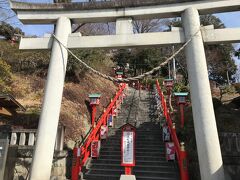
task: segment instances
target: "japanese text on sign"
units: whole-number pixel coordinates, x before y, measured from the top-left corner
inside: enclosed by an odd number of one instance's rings
[[[134,141],[133,136],[134,132],[124,131],[123,134],[123,163],[126,164],[133,164],[134,162],[134,149],[133,145]]]

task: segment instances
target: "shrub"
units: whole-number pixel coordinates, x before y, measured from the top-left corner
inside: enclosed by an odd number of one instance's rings
[[[0,59],[0,93],[6,93],[11,91],[10,85],[12,82],[12,77],[11,66],[7,64],[4,60]]]
[[[234,86],[237,93],[240,93],[240,83],[236,83],[232,86]]]
[[[189,92],[189,88],[182,83],[175,83],[174,86],[173,91],[176,92]]]

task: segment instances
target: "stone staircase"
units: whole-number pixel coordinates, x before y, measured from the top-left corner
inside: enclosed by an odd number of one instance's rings
[[[143,180],[178,180],[178,168],[176,162],[166,162],[164,144],[162,141],[162,137],[160,127],[157,116],[155,113],[155,103],[153,95],[145,91],[141,91],[141,97],[139,97],[139,92],[133,89],[129,89],[129,94],[122,106],[121,112],[118,117],[115,123],[115,127],[110,129],[108,139],[101,143],[100,157],[97,159],[92,159],[91,161],[87,166],[83,178],[87,180],[119,180],[121,175],[124,174],[124,167],[120,167],[121,159],[121,131],[119,128],[127,122],[133,125],[137,128],[136,137],[136,165],[133,169],[133,174],[136,175],[136,179]]]

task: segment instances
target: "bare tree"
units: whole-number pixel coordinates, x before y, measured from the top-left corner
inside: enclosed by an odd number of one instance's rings
[[[166,27],[169,22],[169,20],[167,19],[155,19],[151,20],[139,20],[133,21],[134,32],[137,33],[143,33],[159,31],[163,31]]]

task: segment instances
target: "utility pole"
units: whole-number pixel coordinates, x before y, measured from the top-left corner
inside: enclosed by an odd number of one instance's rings
[[[171,64],[169,60],[168,65],[168,74],[170,80],[171,78]]]
[[[173,78],[175,82],[176,79],[176,60],[174,56],[173,61]],[[174,51],[174,46],[172,46],[172,53],[174,53],[175,49]]]

